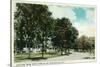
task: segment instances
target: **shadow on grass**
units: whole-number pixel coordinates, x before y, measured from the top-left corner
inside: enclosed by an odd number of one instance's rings
[[[25,58],[33,61],[38,60],[46,60],[48,58],[42,57],[36,57],[32,58]]]
[[[40,54],[35,57],[33,56],[32,55],[29,59],[27,55],[23,55],[17,56],[15,58],[15,62],[25,61],[26,60],[36,61],[43,60],[48,60],[46,59],[51,58],[63,56],[68,56],[73,53],[68,53],[64,54],[60,55],[62,54],[50,53],[45,53],[45,57],[38,56],[42,54],[40,52]]]
[[[37,57],[31,58],[18,58],[18,56],[15,60],[15,62],[28,61],[26,60],[37,61],[42,60],[46,60],[48,58],[43,57],[45,58],[41,57]]]
[[[17,58],[14,60],[22,61],[20,60],[25,60],[26,58],[15,57]]]

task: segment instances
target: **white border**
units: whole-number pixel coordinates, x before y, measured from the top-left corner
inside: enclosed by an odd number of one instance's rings
[[[0,46],[1,44],[0,49],[0,66],[5,67],[11,67],[9,66],[10,62],[9,64],[10,60],[10,1],[12,0],[2,0],[0,3],[0,9],[1,7],[0,12]],[[70,67],[77,67],[75,66],[80,67],[99,67],[100,65],[100,0],[28,0],[31,1],[38,1],[45,2],[43,1],[47,2],[51,2],[64,3],[68,3],[79,4],[96,5],[97,7],[97,63],[85,63],[71,64],[66,64],[56,65],[58,64],[52,65],[48,65],[48,67],[52,67],[50,66],[55,67],[55,66],[60,67],[67,67],[65,66]],[[43,67],[47,67],[47,65],[45,66],[40,66]],[[32,66],[35,67],[41,67],[39,66]]]
[[[65,6],[67,5],[72,7],[72,6],[76,6],[77,7],[77,6],[79,7],[80,5],[81,7],[92,7],[95,8],[96,11],[97,7],[96,5],[85,5],[85,4],[72,4],[72,3],[40,2],[40,1],[13,1],[13,3],[12,3],[12,11],[14,8],[13,8],[13,5],[15,5],[15,3],[45,4],[45,5],[61,5],[61,6]],[[93,61],[96,61],[97,58],[97,53],[96,52],[97,52],[97,44],[95,49],[95,56],[96,58],[94,60],[75,60],[75,61],[64,62],[64,63],[81,63],[81,62],[93,62]],[[14,61],[14,58],[13,58],[14,56],[13,56],[13,52],[12,52],[12,64],[15,64],[14,67],[16,64],[25,64],[25,63],[15,63],[13,62]],[[14,43],[13,40],[15,40],[13,39],[14,33],[12,33],[12,45]],[[13,23],[12,23],[12,31],[14,31],[13,29],[15,28],[13,27]],[[12,13],[12,22],[13,22],[13,13]],[[94,13],[97,14],[97,12]],[[12,49],[13,49],[13,46],[12,46]],[[95,21],[97,20],[97,19]],[[97,16],[97,15],[96,16]],[[96,43],[95,43],[96,44]],[[12,50],[13,51],[13,50]],[[44,62],[45,63],[45,62]]]

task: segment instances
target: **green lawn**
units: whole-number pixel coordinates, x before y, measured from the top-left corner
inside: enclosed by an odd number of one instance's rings
[[[44,58],[42,58],[42,54],[40,53],[31,53],[30,59],[29,57],[28,59],[28,54],[24,53],[25,54],[20,54],[14,55],[14,60],[16,64],[16,62],[20,62],[24,61],[29,60],[33,61],[38,60],[46,59],[54,57],[61,56],[55,53],[44,53]]]

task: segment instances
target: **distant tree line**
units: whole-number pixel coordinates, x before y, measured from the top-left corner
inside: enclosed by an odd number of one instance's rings
[[[82,35],[84,36],[82,36],[76,40],[76,44],[74,46],[75,51],[88,52],[92,53],[95,52],[95,37],[89,37]]]

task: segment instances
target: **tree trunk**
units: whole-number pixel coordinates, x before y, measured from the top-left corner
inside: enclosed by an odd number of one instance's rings
[[[62,54],[62,48],[61,50],[61,56]]]
[[[28,57],[29,59],[31,55],[30,46],[29,48],[29,53]]]
[[[66,47],[65,50],[65,54],[67,54],[66,51]]]
[[[42,44],[42,58],[44,58],[44,44]]]
[[[31,56],[31,50],[30,52],[31,45],[30,47],[31,44],[29,42],[29,48],[28,46],[29,52],[28,58],[32,57]]]

